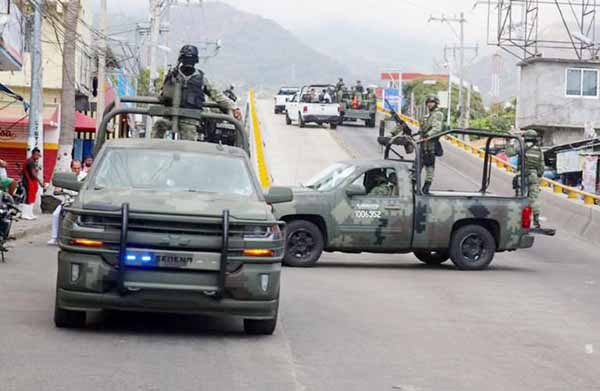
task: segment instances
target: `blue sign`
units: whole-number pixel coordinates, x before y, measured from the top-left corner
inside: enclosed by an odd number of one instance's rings
[[[386,88],[383,92],[384,109],[389,110],[391,109],[397,112],[400,112],[402,102],[400,89],[396,88]]]

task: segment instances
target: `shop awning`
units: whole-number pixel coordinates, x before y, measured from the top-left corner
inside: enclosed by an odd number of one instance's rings
[[[4,108],[0,112],[0,126],[27,126],[29,122],[29,115],[24,110],[22,104],[16,103]],[[43,125],[46,127],[58,127],[59,123],[59,114],[58,106],[48,106],[43,108]]]
[[[84,114],[76,111],[75,114],[75,132],[95,132],[96,128],[96,119],[95,119]]]

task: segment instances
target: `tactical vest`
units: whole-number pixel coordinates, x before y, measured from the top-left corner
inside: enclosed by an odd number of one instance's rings
[[[543,152],[539,146],[535,146],[527,149],[525,153],[525,167],[526,171],[535,171],[539,176],[543,174],[544,168],[544,163]]]
[[[181,107],[188,109],[202,109],[205,101],[204,86],[204,75],[202,71],[197,71],[189,78],[185,78],[181,77],[182,89],[182,94]]]

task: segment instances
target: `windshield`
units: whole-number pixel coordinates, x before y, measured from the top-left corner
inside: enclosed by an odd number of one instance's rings
[[[319,191],[328,191],[336,187],[354,173],[355,167],[340,163],[336,163],[321,172],[314,177],[307,181],[306,187]]]
[[[214,193],[243,196],[254,196],[256,192],[248,169],[243,159],[190,152],[151,150],[143,149],[113,149],[108,151],[99,164],[95,175],[90,184],[93,189],[133,189],[178,192],[191,192]]]

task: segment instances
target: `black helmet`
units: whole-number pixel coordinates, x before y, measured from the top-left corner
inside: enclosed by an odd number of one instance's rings
[[[194,64],[198,63],[199,59],[199,54],[198,49],[196,46],[190,45],[184,45],[180,50],[178,61],[182,63],[193,64]]]
[[[425,101],[426,104],[432,102],[433,102],[437,105],[439,105],[440,102],[438,97],[434,95],[428,95]]]

